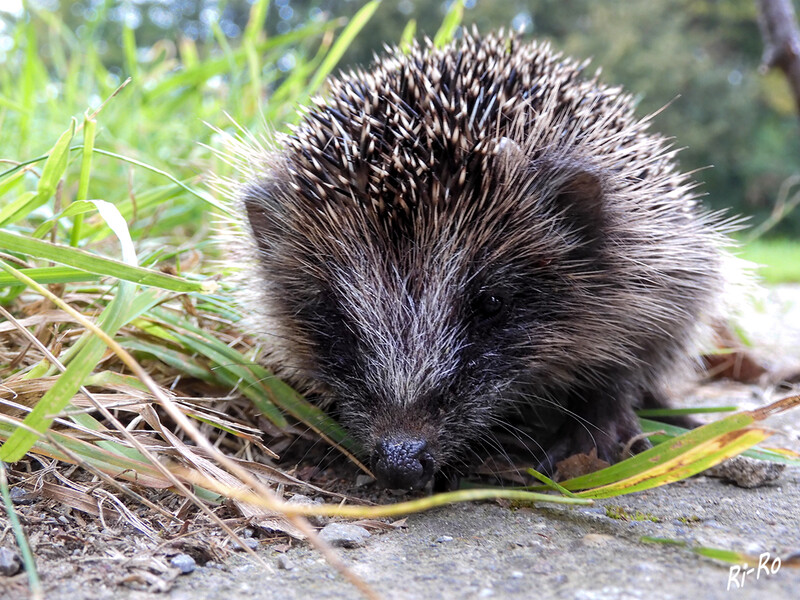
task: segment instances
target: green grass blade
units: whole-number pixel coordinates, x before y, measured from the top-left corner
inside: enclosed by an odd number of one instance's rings
[[[53,385],[42,397],[26,418],[24,422],[29,429],[18,428],[0,448],[0,460],[15,462],[23,457],[37,440],[36,432],[42,433],[50,427],[54,417],[64,409],[102,357],[105,351],[105,345],[100,339],[92,337]],[[123,289],[119,291],[103,313],[104,318],[102,329],[112,336],[122,324],[119,317],[130,293]],[[10,268],[1,262],[0,267]],[[122,283],[126,287],[134,284]]]
[[[126,24],[123,28],[122,32],[123,50],[127,72],[127,76],[134,78],[138,78],[139,72],[139,66],[136,54],[137,54],[137,48],[134,30]]]
[[[717,406],[715,407],[672,408],[654,409],[639,409],[635,411],[638,417],[668,417],[693,414],[703,414],[729,412],[735,412],[740,409],[736,406]]]
[[[271,393],[270,399],[288,413],[317,432],[321,433],[335,443],[342,446],[350,452],[356,454],[360,451],[360,447],[348,432],[336,421],[315,405],[311,403],[290,386],[262,367],[255,365],[251,367],[259,381],[268,386]]]
[[[292,388],[261,366],[254,364],[240,353],[216,339],[211,333],[194,326],[165,309],[157,308],[152,311],[153,315],[172,327],[169,331],[163,333],[188,348],[211,360],[214,376],[218,381],[233,387],[240,381],[239,388],[264,414],[279,426],[286,426],[285,417],[276,410],[276,406],[351,452],[357,452],[358,446],[342,427],[316,406],[310,403]],[[152,353],[179,368],[183,357],[161,351]],[[159,335],[155,330],[142,328],[149,332]],[[142,350],[141,342],[136,342]]]
[[[33,233],[31,237],[39,239],[43,238],[55,225],[61,218],[68,216],[82,216],[84,213],[97,210],[97,206],[94,201],[87,201],[76,201],[72,203],[64,210],[43,222]]]
[[[34,191],[28,191],[19,195],[16,199],[5,206],[0,212],[0,226],[17,221],[25,217],[30,213],[41,205],[39,195]]]
[[[246,359],[239,353],[217,339],[209,332],[198,328],[177,317],[166,310],[157,308],[152,311],[153,315],[171,326],[170,331],[160,331],[156,328],[142,328],[151,334],[176,340],[183,346],[206,357],[216,366],[212,367],[216,377],[227,385],[234,387],[238,381],[242,381],[241,391],[256,404],[260,411],[279,427],[286,427],[288,423],[282,413],[278,410],[274,401],[275,397],[269,381],[263,381],[254,373]]]
[[[25,174],[25,170],[20,170],[6,175],[0,178],[0,198],[15,186],[21,183]],[[0,224],[2,224],[3,220],[2,216],[0,216]],[[0,215],[4,214],[0,211]]]
[[[263,32],[269,5],[269,0],[258,0],[252,4],[247,24],[243,36],[243,43],[254,44],[257,40],[259,35]]]
[[[42,598],[42,588],[41,581],[38,575],[34,558],[23,529],[14,509],[9,491],[6,473],[6,467],[0,460],[0,495],[2,495],[3,501],[7,516],[21,553],[28,578],[30,592],[32,598]]]
[[[99,470],[112,476],[131,481],[139,485],[156,488],[168,488],[172,485],[157,469],[148,463],[139,462],[100,447],[93,443],[83,440],[55,431],[49,431],[46,437],[38,437],[30,451],[72,464],[75,464],[71,457],[60,450],[59,446],[66,448]],[[9,420],[0,414],[0,439],[8,439],[24,426],[15,420]],[[6,446],[0,446],[1,452]]]
[[[96,121],[87,117],[84,119],[84,131],[82,157],[78,190],[76,197],[76,201],[85,201],[88,197],[88,192],[96,129]],[[74,247],[77,246],[81,238],[81,232],[83,221],[83,216],[79,214],[74,219],[70,237],[70,245]]]
[[[441,25],[434,38],[434,47],[441,48],[450,42],[454,37],[457,29],[463,19],[464,7],[463,0],[454,0],[443,20]]]
[[[264,35],[264,26],[269,4],[268,0],[258,0],[252,5],[248,22],[246,26],[242,41],[242,45],[245,50],[250,81],[250,87],[253,102],[257,103],[261,95],[261,66],[259,62],[259,53],[256,48],[259,37]]]
[[[406,53],[410,50],[416,34],[417,24],[416,20],[412,19],[407,22],[407,23],[401,35],[399,46],[402,51]]]
[[[60,266],[58,267],[41,267],[26,269],[20,269],[20,272],[29,277],[38,283],[45,285],[50,284],[60,284],[65,283],[98,281],[101,276],[86,271],[67,267]],[[11,275],[4,272],[0,274],[0,288],[7,287],[25,287],[26,284]]]
[[[308,85],[308,93],[310,94],[317,90],[336,66],[339,62],[344,53],[357,35],[370,19],[380,4],[380,0],[374,0],[364,5],[352,18],[338,37]]]
[[[208,368],[183,352],[158,344],[131,338],[124,338],[120,340],[121,345],[128,350],[135,352],[142,352],[154,357],[166,364],[189,376],[205,381],[212,382],[217,382],[217,380]]]
[[[43,168],[42,173],[37,186],[37,193],[42,204],[50,198],[54,194],[59,181],[64,175],[66,170],[70,148],[69,144],[74,136],[76,126],[76,122],[73,118],[69,129],[62,134],[56,143],[48,154],[48,158]]]
[[[193,281],[161,273],[157,271],[133,266],[120,261],[99,256],[80,249],[29,238],[5,231],[0,231],[0,246],[21,253],[80,269],[100,275],[113,277],[142,285],[152,286],[177,292],[212,291],[218,286],[214,281]]]
[[[238,69],[242,67],[246,58],[246,50],[241,47],[221,58],[209,59],[193,67],[188,68],[160,81],[152,89],[145,91],[144,96],[148,103],[153,103],[162,97],[182,87],[196,87],[217,75],[233,71],[232,66]],[[335,22],[313,23],[282,35],[276,36],[257,44],[256,48],[259,53],[263,55],[286,48],[315,36],[320,35],[334,28]]]
[[[157,288],[146,288],[137,293],[130,305],[130,309],[126,317],[126,322],[131,322],[137,318],[157,304],[163,301],[163,292]],[[83,346],[91,337],[91,333],[86,333],[59,357],[62,364],[66,365],[82,350]],[[57,369],[45,359],[29,372],[22,377],[26,379],[32,379],[43,376],[52,375],[57,374]]]
[[[230,207],[224,204],[218,202],[212,197],[206,193],[195,190],[165,171],[143,162],[119,154],[104,150],[94,148],[94,152],[115,158],[122,161],[138,166],[165,177],[189,193],[224,213],[232,216],[236,216]]]
[[[751,565],[758,565],[762,557],[750,555],[746,553],[717,548],[702,546],[692,546],[685,541],[670,538],[643,536],[639,540],[644,543],[654,543],[658,544],[676,546],[687,549],[695,554],[723,562],[736,565],[744,565],[745,569]]]

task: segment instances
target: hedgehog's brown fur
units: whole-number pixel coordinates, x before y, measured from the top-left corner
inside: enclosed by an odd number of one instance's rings
[[[597,445],[601,457],[612,461],[618,445],[639,432],[631,407],[660,403],[666,378],[688,360],[703,318],[713,310],[722,285],[723,225],[698,207],[690,178],[675,169],[674,152],[662,137],[647,133],[648,121],[634,118],[631,97],[582,74],[583,66],[541,45],[501,36],[468,35],[444,48],[418,47],[388,52],[368,71],[355,71],[330,81],[327,96],[315,100],[291,135],[280,137],[277,148],[253,159],[255,175],[239,192],[258,259],[250,289],[257,300],[251,304],[268,334],[269,366],[304,390],[334,402],[343,421],[373,456],[373,465],[388,486],[419,487],[442,465],[463,460],[463,451],[506,417],[511,406],[558,407],[561,418],[534,409],[528,414],[556,432],[546,457],[550,462]]]

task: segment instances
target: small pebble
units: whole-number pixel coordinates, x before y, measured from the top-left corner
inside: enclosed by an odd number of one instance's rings
[[[288,505],[313,505],[322,504],[322,501],[316,501],[309,497],[301,494],[296,494],[286,501]],[[309,515],[305,517],[311,524],[316,526],[321,527],[330,522],[330,518],[322,515]]]
[[[519,571],[512,571],[510,575],[511,578],[514,579],[519,579],[523,577],[523,573]]]
[[[194,571],[196,566],[195,560],[187,554],[183,553],[173,556],[169,563],[180,570],[182,574],[188,574]]]
[[[319,534],[321,538],[332,546],[347,548],[356,548],[364,545],[370,534],[367,530],[362,527],[348,523],[333,522],[328,524],[321,530]]]
[[[749,542],[745,547],[745,552],[752,555],[759,556],[763,551],[763,546],[756,542]]]
[[[785,469],[785,465],[753,459],[743,456],[736,456],[705,471],[706,475],[721,478],[743,488],[753,488],[762,486],[774,481],[780,477]]]
[[[278,568],[285,570],[290,570],[294,568],[294,564],[289,558],[289,557],[284,554],[279,554],[276,560]]]
[[[363,473],[358,475],[357,476],[355,482],[356,487],[361,487],[370,484],[376,480],[372,477]]]
[[[286,502],[291,505],[310,505],[315,504],[314,500],[307,496],[300,494],[296,494],[289,498]]]
[[[659,572],[663,569],[657,565],[651,563],[641,562],[633,565],[632,570],[639,573],[650,574]]]
[[[435,543],[445,543],[453,541],[454,537],[447,535],[443,535],[436,538]]]
[[[256,539],[251,537],[249,538],[243,538],[242,541],[244,545],[252,550],[255,550],[259,548],[259,541]],[[237,542],[233,542],[232,546],[236,549],[241,549],[241,546]]]
[[[36,499],[35,495],[30,493],[26,491],[22,488],[17,486],[18,487],[12,487],[9,491],[9,493],[12,503],[16,505],[28,505],[34,503]]]
[[[21,568],[21,560],[17,553],[6,547],[0,547],[0,575],[5,576],[12,576],[19,572]]]
[[[580,512],[587,514],[594,514],[599,515],[604,517],[608,515],[606,515],[606,509],[601,506],[594,506],[590,507],[587,507],[580,509]]]

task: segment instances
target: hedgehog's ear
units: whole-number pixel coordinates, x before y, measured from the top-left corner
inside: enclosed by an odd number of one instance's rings
[[[276,184],[269,182],[260,182],[249,186],[245,189],[242,196],[244,207],[251,232],[260,250],[265,251],[269,250],[268,240],[274,237],[276,225],[274,215],[277,208],[275,199],[277,190]]]
[[[559,184],[555,203],[557,210],[564,210],[570,217],[580,230],[596,230],[603,220],[604,204],[604,192],[602,179],[597,173],[587,170],[579,169],[569,173]]]

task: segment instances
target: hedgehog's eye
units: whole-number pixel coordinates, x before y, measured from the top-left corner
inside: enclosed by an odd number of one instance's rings
[[[487,320],[496,318],[503,312],[506,306],[506,302],[502,295],[492,292],[483,292],[477,296],[473,303],[473,307],[476,317],[482,320]]]

